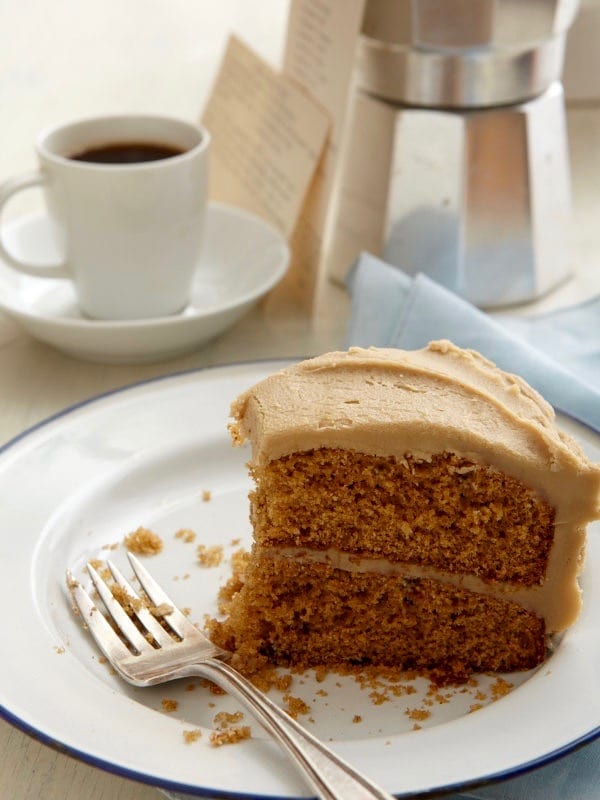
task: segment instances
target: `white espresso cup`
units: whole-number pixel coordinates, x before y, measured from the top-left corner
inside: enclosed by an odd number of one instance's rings
[[[210,136],[206,130],[190,122],[157,115],[125,114],[78,120],[43,131],[35,143],[40,169],[10,179],[0,185],[0,211],[12,195],[31,186],[43,186],[47,210],[63,261],[53,265],[28,264],[6,250],[0,233],[0,255],[10,266],[31,276],[72,279],[82,314],[104,320],[151,318],[179,313],[189,302],[193,277],[199,261],[206,213]]]

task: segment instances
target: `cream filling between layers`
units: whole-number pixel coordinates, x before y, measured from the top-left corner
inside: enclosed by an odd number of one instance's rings
[[[543,585],[528,587],[502,582],[489,582],[470,574],[455,574],[434,567],[403,562],[395,562],[382,558],[367,558],[333,548],[322,550],[300,547],[261,547],[256,553],[271,558],[289,559],[301,563],[316,563],[353,573],[371,573],[389,576],[430,579],[446,585],[450,585],[490,597],[515,603],[545,620],[548,634],[559,633],[575,621],[581,606],[581,591],[575,582],[566,586],[553,575],[554,571],[550,563]]]

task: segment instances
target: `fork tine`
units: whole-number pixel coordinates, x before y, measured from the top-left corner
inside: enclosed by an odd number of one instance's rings
[[[138,607],[134,607],[134,612],[137,618],[159,645],[164,646],[169,645],[173,643],[173,638],[153,615],[146,606],[142,604]],[[141,599],[135,590],[112,561],[108,560],[107,564],[116,583],[125,591],[128,596],[137,601]]]
[[[68,570],[67,575],[67,584],[73,600],[79,610],[82,619],[92,635],[100,649],[111,663],[118,659],[123,659],[131,656],[130,651],[115,632],[104,616],[99,610],[88,594]]]
[[[114,597],[110,589],[92,565],[88,562],[87,569],[89,574],[108,612],[113,619],[122,634],[138,653],[147,652],[153,648],[149,642],[132,621],[121,605]]]
[[[158,606],[165,604],[169,605],[174,610],[162,617],[172,629],[182,638],[188,633],[199,633],[193,625],[177,607],[169,597],[141,563],[132,553],[128,552],[127,554],[133,570],[140,584],[153,603]]]

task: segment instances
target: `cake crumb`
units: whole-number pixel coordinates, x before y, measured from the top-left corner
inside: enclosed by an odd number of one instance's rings
[[[196,533],[192,530],[187,528],[180,528],[174,535],[175,538],[181,540],[186,543],[193,543],[196,537]]]
[[[217,713],[213,719],[213,723],[217,728],[217,729],[222,731],[227,729],[239,722],[244,718],[244,714],[240,711],[232,713],[223,711]]]
[[[215,567],[220,565],[223,559],[223,549],[222,545],[208,546],[200,544],[197,548],[197,557],[200,564],[206,567]]]
[[[315,667],[315,678],[318,683],[322,683],[325,680],[329,673],[329,669],[323,666]]]
[[[249,726],[243,726],[239,727],[235,727],[222,731],[213,731],[210,736],[210,741],[213,746],[218,747],[225,745],[232,744],[242,741],[251,737],[251,730]]]
[[[300,714],[305,715],[310,712],[310,708],[300,697],[295,697],[289,694],[285,694],[283,699],[287,706],[287,713],[295,720]]]
[[[286,673],[280,674],[276,667],[268,666],[256,671],[252,674],[250,679],[255,686],[265,693],[273,689],[283,693],[288,691],[292,683],[293,679],[291,673]]]
[[[392,696],[397,698],[416,693],[416,689],[410,682],[415,676],[411,673],[401,672],[394,668],[378,667],[371,668],[367,667],[361,667],[354,670],[348,670],[352,676],[363,690],[369,690],[369,698],[374,705],[380,705],[391,700]]]
[[[381,705],[384,703],[389,701],[389,695],[385,692],[384,692],[374,690],[368,694],[372,703],[375,705]]]
[[[282,675],[277,675],[273,682],[273,687],[282,692],[286,691],[290,688],[292,681],[292,675],[289,673]]]
[[[171,699],[165,698],[161,700],[161,705],[163,710],[170,713],[176,711],[179,705],[178,701]]]
[[[212,492],[209,490],[203,490],[201,495],[203,503],[204,502],[209,502],[212,498]]]
[[[421,708],[416,708],[412,709],[408,709],[404,712],[411,720],[422,721],[426,720],[431,716],[431,712],[425,709]]]
[[[184,730],[183,733],[184,742],[187,744],[190,744],[197,741],[201,738],[202,734],[201,729],[195,729],[191,730]]]
[[[493,702],[507,695],[511,692],[515,685],[499,676],[491,686],[490,689],[492,696]]]
[[[154,555],[160,553],[163,547],[162,539],[154,532],[141,526],[134,531],[128,534],[124,538],[124,543],[126,548],[131,552],[138,555]]]
[[[117,584],[113,584],[110,588],[113,596],[129,616],[132,617],[142,608],[143,604],[142,600],[131,595],[122,587]]]
[[[362,716],[357,714],[355,715],[354,716],[352,722],[355,724],[362,722]]]
[[[173,612],[174,609],[173,606],[167,603],[163,603],[158,606],[149,606],[148,609],[153,616],[157,618],[163,617],[168,615]]]

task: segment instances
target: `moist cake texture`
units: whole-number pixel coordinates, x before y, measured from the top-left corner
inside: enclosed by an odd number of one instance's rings
[[[586,524],[600,515],[600,467],[589,462],[578,445],[557,428],[552,408],[520,378],[503,372],[478,354],[440,340],[419,351],[356,348],[307,360],[267,378],[240,396],[233,404],[231,431],[235,444],[252,443],[250,470],[255,486],[249,498],[254,541],[243,584],[230,602],[228,618],[212,624],[211,637],[233,653],[236,666],[249,673],[268,663],[294,667],[376,665],[428,670],[459,678],[475,671],[528,669],[543,661],[550,637],[571,625],[580,611],[581,595],[577,578],[583,564]]]

